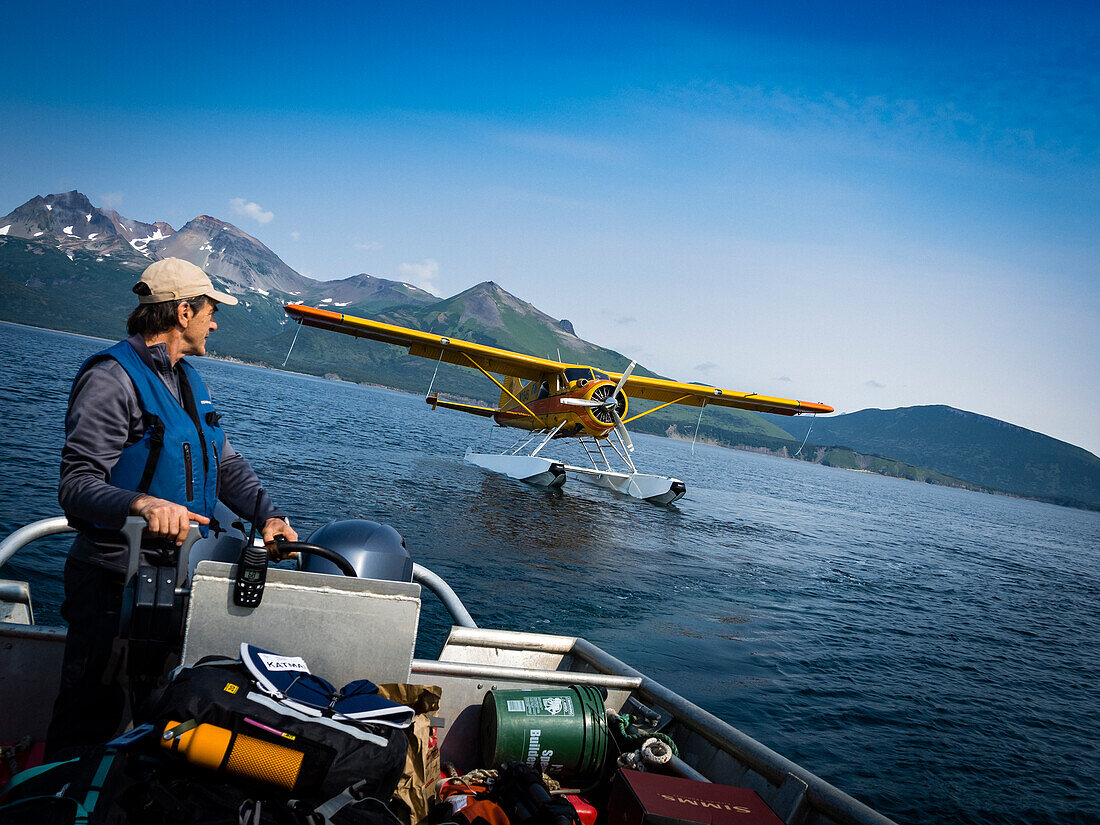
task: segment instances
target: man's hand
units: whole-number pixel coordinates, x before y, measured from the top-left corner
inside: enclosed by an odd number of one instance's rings
[[[186,507],[166,500],[142,494],[135,498],[130,504],[130,513],[145,519],[148,525],[147,531],[150,535],[174,540],[177,546],[181,546],[186,538],[190,529],[190,522],[194,521],[202,525],[209,525],[209,518],[189,511]]]
[[[297,557],[297,553],[284,554],[279,550],[279,546],[275,539],[278,535],[289,541],[298,541],[298,535],[284,519],[272,517],[263,523],[261,530],[262,537],[271,559],[275,561],[281,561],[287,558]]]

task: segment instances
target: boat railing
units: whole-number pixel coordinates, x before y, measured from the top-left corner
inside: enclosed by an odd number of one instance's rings
[[[35,541],[53,535],[68,532],[75,532],[63,515],[40,520],[24,526],[15,531],[0,543],[0,569],[4,566],[19,549]]]
[[[866,825],[894,825],[893,821],[809,771],[581,637],[526,633],[482,628],[454,628],[448,638],[448,644],[472,647],[534,651],[572,656],[578,662],[595,672],[560,671],[560,677],[573,683],[600,685],[609,689],[626,688],[645,706],[666,710],[680,726],[713,746],[715,753],[724,753],[750,768],[779,789],[780,796],[786,797],[777,807],[792,810],[807,805],[826,814],[833,822]],[[519,678],[551,683],[558,681],[556,673],[548,671],[524,673],[515,668],[492,668],[416,659],[412,671],[427,675],[437,673],[465,675],[464,668],[471,668],[470,674],[490,678]],[[683,775],[705,780],[708,766],[698,764],[693,767],[681,762],[674,768]]]

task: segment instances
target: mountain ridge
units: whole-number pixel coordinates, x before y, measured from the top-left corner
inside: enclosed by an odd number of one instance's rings
[[[77,190],[32,198],[0,220],[0,319],[99,336],[123,337],[125,318],[132,306],[130,288],[149,261],[168,256],[182,257],[204,268],[218,287],[237,296],[243,305],[211,342],[211,352],[271,366],[281,366],[299,329],[283,313],[283,303],[300,302],[418,329],[429,330],[521,352],[620,371],[630,362],[626,356],[579,338],[568,319],[554,319],[488,279],[446,299],[409,284],[364,273],[322,282],[297,273],[259,240],[230,223],[204,213],[175,230],[167,223],[134,221],[112,210],[99,209]],[[724,445],[929,482],[1019,494],[1020,486],[1001,477],[980,482],[942,461],[937,450],[901,449],[905,444],[836,436],[828,423],[845,417],[816,419],[813,444],[792,455],[805,436],[806,422],[730,409],[708,408],[696,433],[696,411],[667,407],[632,423],[632,429],[655,434],[694,437]],[[294,358],[309,365],[308,371],[410,391],[422,391],[439,371],[436,386],[471,400],[496,401],[481,376],[461,367],[426,362],[395,347],[358,345],[353,339],[311,331],[295,343]],[[1046,484],[1027,488],[1029,497],[1088,507],[1100,507],[1100,494],[1068,495],[1077,488],[1053,481],[1049,470]],[[656,375],[639,364],[637,375]],[[1006,427],[1015,426],[983,416]]]
[[[945,405],[922,405],[883,410],[873,408],[837,416],[816,418],[812,433],[815,443],[825,446],[848,448],[862,453],[886,456],[911,463],[919,454],[922,466],[978,484],[987,489],[1027,497],[1088,506],[1100,505],[1100,458],[1083,448],[999,419]],[[776,425],[794,435],[797,430],[791,422],[775,420]]]

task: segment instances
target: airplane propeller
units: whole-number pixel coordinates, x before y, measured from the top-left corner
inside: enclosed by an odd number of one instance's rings
[[[633,453],[634,447],[627,429],[618,412],[618,399],[621,389],[635,368],[637,362],[632,360],[611,393],[601,400],[563,397],[560,402],[566,405],[581,406],[596,409],[601,409],[609,413],[614,423],[615,429],[627,450]]]
[[[616,385],[612,394],[612,397],[617,397],[622,387],[633,371],[637,363],[637,360],[632,360]]]
[[[629,433],[617,410],[617,398],[622,387],[631,374],[637,364],[636,360],[632,360],[616,385],[611,397],[612,403],[609,410],[615,423],[615,428],[628,452],[634,452],[634,447],[630,438]]]

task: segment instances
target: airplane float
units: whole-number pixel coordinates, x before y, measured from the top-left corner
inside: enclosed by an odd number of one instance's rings
[[[707,386],[632,375],[636,362],[632,362],[622,374],[522,354],[441,335],[291,303],[283,308],[302,325],[406,347],[411,355],[478,369],[502,391],[497,408],[460,403],[429,394],[426,400],[434,409],[441,407],[494,419],[498,425],[526,431],[517,442],[499,454],[466,453],[465,459],[472,464],[539,486],[560,487],[568,477],[659,504],[670,504],[685,495],[686,485],[678,479],[638,472],[630,455],[635,450],[625,424],[675,403],[703,408],[712,405],[787,415],[834,412],[829,405],[759,395]],[[586,467],[572,465],[539,455],[554,438],[578,438],[593,465]],[[627,419],[628,397],[658,402],[657,406]],[[610,452],[617,458],[620,468],[613,467]],[[494,373],[506,378],[499,382]]]

